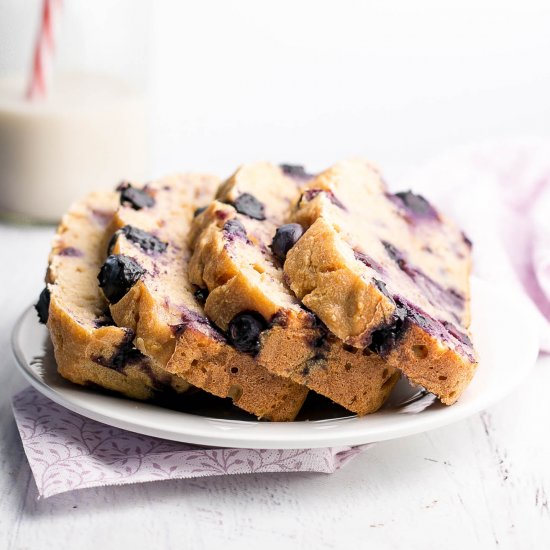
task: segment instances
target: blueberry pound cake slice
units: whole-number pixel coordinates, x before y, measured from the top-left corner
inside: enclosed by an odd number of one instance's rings
[[[131,329],[115,326],[97,281],[97,273],[105,259],[105,247],[107,227],[118,205],[118,195],[110,192],[95,192],[73,206],[63,218],[55,236],[49,260],[45,287],[36,306],[40,321],[47,324],[51,337],[59,373],[65,378],[77,384],[98,386],[137,399],[150,399],[159,391],[184,391],[190,386],[184,379],[157,368],[153,363],[133,346],[134,333]]]
[[[243,166],[219,188],[215,200],[205,208],[198,211],[193,223],[190,241],[193,252],[189,266],[189,278],[205,299],[205,313],[225,333],[236,348],[253,357],[270,371],[309,388],[360,415],[376,411],[384,402],[397,380],[398,371],[368,349],[364,352],[345,344],[330,333],[317,317],[303,307],[285,283],[282,264],[287,249],[301,234],[301,226],[294,225],[278,231],[278,227],[285,223],[306,182],[311,178],[299,167],[286,166],[280,167],[267,163],[258,163]]]
[[[469,278],[471,259],[471,243],[453,222],[447,219],[422,197],[409,192],[392,194],[388,192],[377,170],[364,160],[353,160],[337,164],[307,184],[291,220],[305,232],[287,254],[283,270],[291,288],[304,304],[318,315],[330,330],[350,346],[375,352],[399,369],[411,380],[437,395],[445,405],[455,402],[471,380],[476,367],[476,357],[469,334]]]
[[[230,397],[236,406],[263,419],[277,421],[289,421],[295,418],[307,396],[307,389],[287,379],[274,375],[257,363],[251,356],[236,349],[217,328],[210,324],[202,307],[203,296],[190,282],[187,275],[189,258],[188,240],[190,227],[195,209],[210,200],[219,183],[215,177],[204,175],[179,175],[150,183],[141,188],[126,184],[119,186],[120,205],[112,220],[109,232],[112,236],[106,248],[107,258],[99,274],[99,282],[110,305],[111,315],[119,326],[127,327],[135,334],[134,343],[159,369],[181,376],[193,385],[222,398]]]

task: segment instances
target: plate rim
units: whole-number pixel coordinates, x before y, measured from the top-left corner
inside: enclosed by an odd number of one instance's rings
[[[427,415],[422,413],[411,415],[395,412],[402,416],[412,416],[423,419],[417,422],[400,422],[393,428],[367,426],[369,415],[362,417],[351,416],[335,419],[287,422],[263,422],[214,418],[166,409],[154,404],[127,399],[125,411],[138,411],[141,422],[121,418],[121,414],[108,416],[95,408],[83,406],[62,391],[51,386],[37,374],[26,358],[19,341],[24,324],[28,321],[33,309],[31,304],[21,313],[14,326],[11,336],[11,348],[19,371],[36,390],[58,404],[87,418],[122,429],[158,438],[200,445],[258,449],[293,449],[350,446],[389,440],[425,432],[465,419],[493,405],[513,391],[529,374],[534,367],[539,352],[538,339],[535,333],[523,359],[524,367],[515,371],[513,375],[508,376],[506,383],[472,402],[460,407],[460,402],[450,407],[441,407]],[[161,410],[163,414],[178,416],[187,427],[182,431],[162,430],[153,422],[144,423],[140,408],[152,408]],[[521,310],[522,316],[533,316],[526,297],[517,295],[517,291],[512,294],[515,306]],[[475,284],[488,288],[489,283],[477,277],[471,277]],[[122,403],[121,398],[114,395],[101,395],[108,400],[116,400],[117,404]],[[81,392],[85,389],[76,384],[68,390]],[[349,429],[337,430],[324,430],[338,426]],[[305,426],[309,433],[304,437]],[[318,429],[308,429],[314,425]]]

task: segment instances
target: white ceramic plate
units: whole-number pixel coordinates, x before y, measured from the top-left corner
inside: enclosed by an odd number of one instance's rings
[[[14,329],[12,344],[19,368],[28,381],[40,392],[66,408],[98,421],[121,428],[166,439],[198,444],[250,448],[304,448],[360,444],[397,438],[437,428],[467,417],[498,401],[520,383],[535,363],[538,352],[538,341],[529,309],[523,300],[507,287],[498,288],[474,278],[472,282],[472,332],[480,359],[476,377],[458,402],[449,408],[434,401],[433,396],[410,386],[405,380],[400,381],[387,404],[377,413],[360,418],[347,415],[343,410],[327,407],[321,411],[312,404],[302,415],[311,419],[287,423],[259,422],[238,412],[236,408],[229,408],[224,401],[212,399],[200,408],[200,413],[182,412],[154,404],[137,402],[70,384],[58,375],[46,328],[38,323],[34,310],[30,308],[24,313]]]

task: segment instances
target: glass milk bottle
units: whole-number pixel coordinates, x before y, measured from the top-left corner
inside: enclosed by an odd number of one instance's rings
[[[0,50],[0,216],[39,222],[56,222],[73,201],[94,189],[111,188],[122,179],[141,181],[147,177],[148,165],[147,121],[145,94],[148,1],[121,1],[117,2],[74,0],[62,4],[57,0],[25,1],[12,0],[4,3],[0,17],[0,35],[6,47]]]

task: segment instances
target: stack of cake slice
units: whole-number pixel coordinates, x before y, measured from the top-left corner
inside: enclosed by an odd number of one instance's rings
[[[450,405],[458,398],[474,374],[476,358],[469,335],[469,280],[471,244],[459,229],[421,197],[409,192],[389,194],[376,169],[363,160],[339,163],[315,177],[298,167],[257,163],[241,167],[222,185],[214,177],[203,175],[174,176],[139,187],[124,182],[114,192],[94,193],[73,207],[61,222],[51,253],[45,288],[37,305],[40,319],[48,325],[60,374],[73,382],[98,386],[141,400],[168,393],[185,400],[188,387],[197,387],[216,396],[231,398],[236,406],[260,418],[276,421],[294,420],[310,389],[360,416],[377,411],[383,404],[402,373]]]

